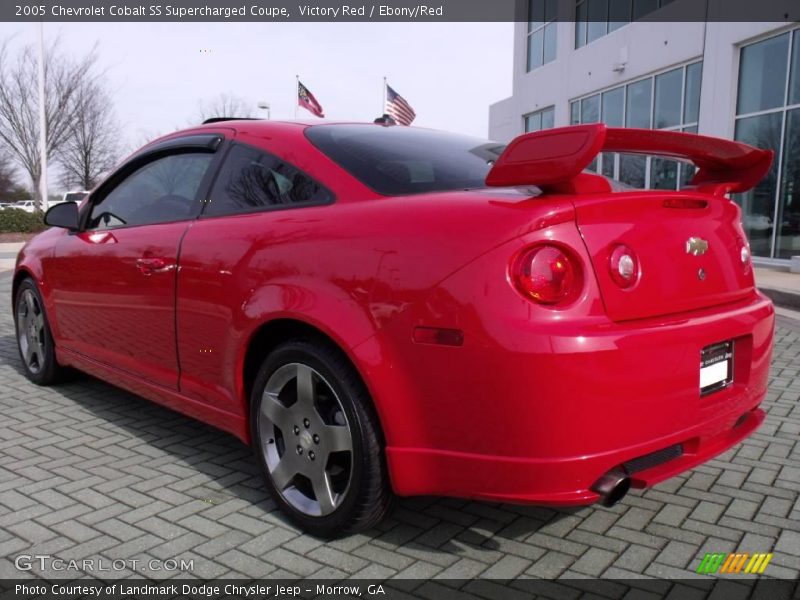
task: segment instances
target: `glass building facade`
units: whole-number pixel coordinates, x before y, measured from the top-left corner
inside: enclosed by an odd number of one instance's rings
[[[524,126],[525,132],[533,132],[554,127],[554,123],[555,111],[553,106],[524,115]]]
[[[612,127],[655,128],[696,133],[698,124],[702,70],[702,60],[677,67],[664,72],[574,100],[570,104],[570,121],[572,125],[600,122]],[[678,190],[689,182],[695,171],[692,165],[678,161],[630,154],[603,153],[591,166],[593,170],[637,188],[667,189]]]
[[[557,34],[557,0],[528,0],[527,56],[527,70],[530,71],[555,60],[556,56]]]
[[[769,175],[754,189],[735,198],[742,208],[744,224],[754,256],[789,259],[800,254],[800,28],[742,47],[740,53],[738,87],[736,106],[735,139],[775,151],[775,160]]]
[[[577,0],[575,11],[575,48],[580,48],[608,34],[633,21],[641,19],[674,1],[675,0]]]

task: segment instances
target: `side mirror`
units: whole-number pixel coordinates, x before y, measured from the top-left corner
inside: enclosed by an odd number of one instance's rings
[[[64,228],[73,231],[79,229],[79,218],[78,205],[74,202],[63,202],[51,207],[46,213],[44,217],[45,224],[50,226]]]

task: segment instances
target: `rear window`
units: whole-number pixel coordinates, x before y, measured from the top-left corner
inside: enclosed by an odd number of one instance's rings
[[[501,144],[480,139],[448,133],[407,127],[362,124],[356,125],[321,125],[308,128],[305,133],[311,142],[344,169],[375,191],[384,195],[401,195],[484,187],[486,175],[505,147]]]

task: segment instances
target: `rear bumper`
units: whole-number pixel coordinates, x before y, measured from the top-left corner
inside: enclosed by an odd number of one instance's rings
[[[390,467],[400,495],[449,495],[504,502],[549,505],[582,505],[597,502],[601,497],[588,488],[605,473],[630,461],[679,444],[682,448],[682,455],[653,467],[630,474],[632,487],[649,487],[709,460],[746,438],[760,426],[766,416],[763,410],[755,408],[739,416],[732,415],[718,422],[704,424],[698,428],[634,447],[620,448],[596,455],[556,459],[525,459],[417,449],[389,448],[388,453]],[[575,481],[591,482],[588,486],[575,489]]]
[[[588,504],[600,499],[590,488],[604,473],[651,454],[680,446],[680,455],[672,451],[663,462],[640,460],[631,476],[633,487],[651,486],[715,457],[751,434],[765,419],[759,405],[766,394],[775,315],[770,301],[757,293],[750,300],[689,314],[617,324],[606,321],[569,332],[549,333],[539,324],[536,332],[520,337],[521,323],[506,322],[490,336],[494,344],[452,349],[433,347],[415,351],[432,353],[410,367],[425,396],[426,424],[408,436],[411,443],[390,445],[386,452],[395,491],[401,495],[446,495],[510,502],[561,505]],[[730,339],[734,340],[734,385],[701,398],[699,391],[699,357],[703,346]]]

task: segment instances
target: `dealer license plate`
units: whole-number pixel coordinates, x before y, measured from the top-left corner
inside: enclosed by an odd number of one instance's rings
[[[708,346],[702,350],[700,368],[700,395],[706,395],[725,388],[733,382],[733,341],[727,341]]]

